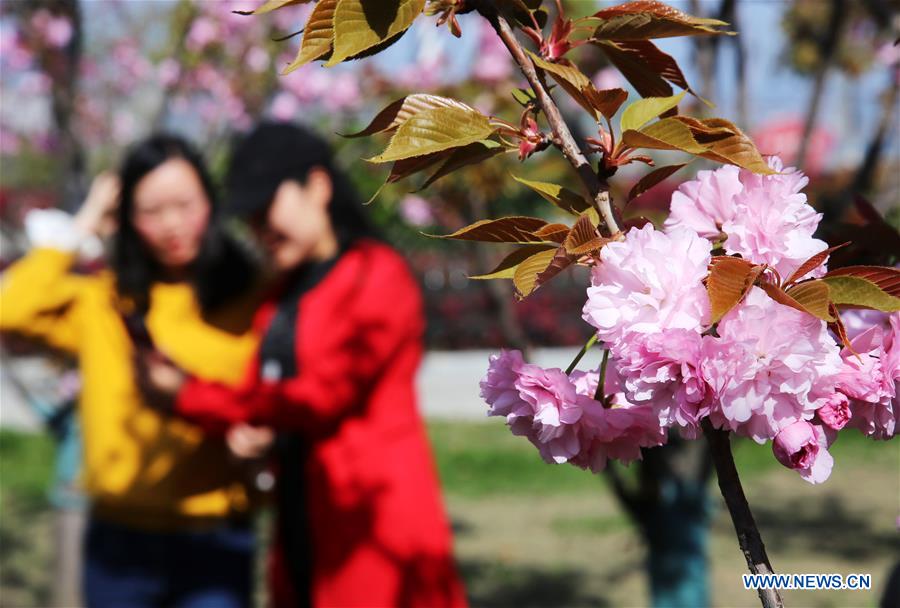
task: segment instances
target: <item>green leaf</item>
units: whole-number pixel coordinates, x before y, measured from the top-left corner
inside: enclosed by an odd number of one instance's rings
[[[631,130],[624,131],[622,137],[623,143],[632,148],[641,148],[667,150],[680,150],[692,154],[701,155],[707,152],[707,147],[699,144],[696,140],[688,127],[674,118],[665,118],[653,123],[639,131]]]
[[[900,298],[891,295],[879,287],[876,283],[864,278],[853,276],[826,276],[821,280],[827,284],[830,290],[832,302],[837,306],[848,305],[878,310],[885,312],[893,312],[900,311]]]
[[[487,138],[495,131],[488,118],[475,110],[456,107],[443,107],[423,111],[413,116],[402,124],[394,134],[386,150],[382,154],[367,160],[374,163],[382,163],[429,154],[440,151],[465,146]]]
[[[576,215],[592,207],[591,204],[581,196],[574,192],[566,188],[556,184],[551,183],[527,180],[516,176],[511,176],[518,182],[532,189],[546,200],[563,210]]]
[[[334,33],[333,28],[335,9],[339,0],[318,0],[305,26],[303,39],[297,57],[281,73],[287,74],[308,63],[322,57],[331,51]]]
[[[598,11],[587,22],[596,26],[593,36],[596,39],[621,40],[641,40],[672,37],[712,34],[716,35],[727,34],[733,36],[734,32],[725,31],[718,28],[729,25],[721,20],[694,17],[660,2],[653,0],[637,0]]]
[[[366,128],[356,133],[349,134],[344,136],[352,138],[393,131],[413,116],[426,110],[445,107],[454,107],[474,112],[478,111],[462,102],[450,98],[428,94],[412,94],[395,101],[390,104],[377,114]]]
[[[252,11],[246,11],[236,10],[231,12],[243,15],[260,15],[288,6],[293,5],[306,4],[313,0],[268,0]]]
[[[651,120],[668,111],[676,107],[686,93],[682,92],[677,95],[666,97],[652,97],[636,101],[625,108],[621,118],[621,131],[638,130]]]
[[[548,250],[556,250],[558,246],[547,244],[535,244],[521,247],[508,255],[489,273],[482,275],[471,276],[470,279],[480,280],[499,279],[512,279],[519,264],[526,259],[539,252]]]
[[[550,249],[533,254],[520,263],[516,268],[513,278],[514,284],[518,292],[520,298],[528,297],[536,288],[538,275],[546,270],[554,259],[557,252],[557,249]]]
[[[457,170],[470,165],[477,164],[507,151],[500,143],[492,140],[482,140],[454,150],[434,174],[429,177],[417,191],[423,190],[439,179]]]
[[[895,297],[900,297],[900,269],[896,268],[879,266],[869,266],[855,265],[834,269],[827,273],[825,277],[840,276],[852,276],[865,279],[875,284],[883,291]]]
[[[375,2],[368,0],[339,0],[334,16],[334,53],[326,65],[332,66],[382,43],[407,30],[424,9],[425,0],[379,0]]]
[[[681,164],[671,165],[660,167],[654,170],[640,179],[632,188],[628,194],[626,203],[630,202],[652,188],[665,180],[673,174],[688,164],[686,162]]]
[[[830,311],[830,298],[828,286],[820,281],[814,280],[799,284],[786,291],[775,285],[768,282],[761,282],[760,287],[775,301],[828,322],[834,322],[835,320]]]
[[[533,91],[520,88],[517,88],[512,90],[512,95],[515,101],[521,105],[526,106],[535,100],[536,96]]]
[[[447,235],[425,235],[437,238],[489,242],[524,243],[536,243],[546,241],[534,233],[547,225],[546,221],[538,218],[523,216],[510,216],[501,218],[481,220]]]

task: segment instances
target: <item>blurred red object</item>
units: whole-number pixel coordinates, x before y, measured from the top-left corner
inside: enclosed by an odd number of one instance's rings
[[[789,117],[771,120],[753,131],[752,138],[763,155],[779,155],[784,162],[785,166],[795,166],[804,129],[804,121],[799,117]],[[836,138],[834,134],[820,127],[814,129],[811,135],[803,171],[811,176],[821,173],[834,149]]]

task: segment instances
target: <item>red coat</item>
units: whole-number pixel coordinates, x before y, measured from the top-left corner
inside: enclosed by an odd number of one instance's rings
[[[258,359],[238,390],[192,379],[179,394],[176,410],[211,431],[224,431],[230,425],[243,421],[299,432],[308,442],[311,452],[305,467],[307,507],[312,545],[312,605],[316,607],[361,606],[371,607],[416,606],[435,608],[466,605],[465,595],[452,558],[452,540],[425,431],[417,410],[414,382],[422,351],[423,317],[420,292],[403,259],[388,246],[364,239],[345,252],[322,280],[300,298],[295,333],[297,376],[272,383],[260,380]],[[277,545],[272,560],[273,599],[276,606],[296,606]],[[257,314],[255,327],[263,336],[275,312],[275,301],[266,303]]]

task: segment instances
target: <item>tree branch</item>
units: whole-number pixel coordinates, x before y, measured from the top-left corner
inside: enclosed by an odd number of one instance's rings
[[[719,487],[730,513],[741,549],[744,554],[750,572],[754,574],[769,574],[773,573],[763,542],[744,493],[732,455],[728,431],[714,429],[708,419],[703,419],[702,426],[710,446],[712,457],[716,468]],[[783,602],[776,589],[759,589],[758,593],[764,608],[783,608]]]
[[[553,133],[553,143],[563,154],[576,171],[596,207],[611,236],[620,231],[615,215],[608,189],[601,183],[592,166],[579,147],[553,99],[541,80],[535,66],[527,56],[507,20],[496,12],[491,3],[478,2],[475,9],[491,23],[529,83],[546,118]]]

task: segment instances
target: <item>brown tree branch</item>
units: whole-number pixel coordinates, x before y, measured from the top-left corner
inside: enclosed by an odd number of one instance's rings
[[[563,154],[578,174],[607,229],[611,235],[620,231],[608,189],[599,179],[592,166],[579,147],[553,99],[541,79],[536,68],[517,39],[509,23],[503,16],[498,14],[492,2],[479,2],[475,4],[476,10],[491,23],[529,83],[546,118],[553,133],[553,143]]]
[[[740,546],[746,560],[750,572],[754,574],[769,574],[773,573],[763,542],[744,493],[732,455],[728,431],[714,429],[708,419],[704,419],[702,423],[703,430],[709,444],[713,461],[716,469],[719,487],[730,513]],[[758,593],[764,608],[783,608],[783,603],[777,589],[759,589]]]

